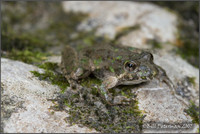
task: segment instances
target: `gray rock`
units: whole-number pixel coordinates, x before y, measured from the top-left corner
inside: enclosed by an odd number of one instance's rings
[[[83,132],[87,133],[92,132],[97,132],[85,127],[79,127],[76,125],[70,126],[69,123],[65,122],[64,117],[70,116],[66,112],[58,111],[53,111],[48,108],[54,105],[51,101],[47,101],[47,99],[51,99],[56,97],[58,92],[60,91],[59,87],[51,85],[50,83],[44,81],[40,81],[38,78],[34,77],[30,71],[35,70],[41,72],[44,71],[32,65],[29,65],[18,61],[8,60],[10,59],[1,58],[1,87],[2,95],[1,93],[2,101],[1,108],[1,113],[3,128],[3,132],[8,133],[68,133],[72,133],[77,132],[75,133]]]
[[[124,2],[120,1],[90,1],[86,2],[78,1],[67,1],[63,3],[63,7],[66,12],[72,11],[77,12],[89,13],[89,18],[82,22],[79,27],[79,30],[91,30],[97,27],[97,35],[105,35],[110,38],[114,38],[117,32],[121,30],[122,28],[131,26],[140,25],[140,29],[132,31],[128,35],[121,38],[120,41],[125,45],[133,45],[139,48],[149,48],[149,45],[146,45],[148,39],[156,39],[162,42],[174,42],[176,39],[177,28],[176,27],[177,23],[177,19],[176,15],[171,13],[166,10],[155,5],[150,3],[131,2],[125,1]]]
[[[124,27],[140,25],[139,29],[132,31],[128,34],[124,36],[122,36],[119,40],[123,45],[136,47],[139,48],[151,48],[147,41],[147,40],[151,39],[155,39],[160,42],[161,42],[164,47],[164,49],[158,52],[156,51],[154,55],[155,63],[159,65],[166,70],[166,72],[174,84],[174,85],[178,87],[178,83],[182,83],[181,87],[184,87],[184,89],[179,89],[180,94],[185,95],[184,98],[187,101],[191,100],[195,102],[195,104],[199,105],[199,70],[188,63],[178,56],[170,53],[165,50],[169,50],[173,48],[173,46],[168,44],[175,42],[176,38],[177,28],[177,18],[175,14],[173,14],[166,10],[154,5],[149,3],[129,2],[117,2],[105,1],[85,2],[75,1],[71,2],[67,1],[63,3],[63,7],[66,12],[72,11],[75,12],[80,12],[89,13],[89,18],[82,22],[79,27],[80,30],[90,30],[97,27],[97,35],[105,35],[113,39],[117,33]],[[154,121],[158,123],[166,122],[167,123],[171,123],[190,122],[192,121],[191,117],[184,112],[183,111],[186,107],[170,93],[170,89],[163,83],[159,83],[155,80],[145,85],[140,86],[136,89],[135,89],[138,95],[139,103],[139,108],[143,111],[146,116],[144,122]],[[197,132],[197,125],[192,129],[187,130],[181,129],[174,130],[168,129],[166,130],[162,129],[158,130],[154,129],[149,130],[144,127],[144,132],[154,132],[152,133],[161,132]],[[187,82],[187,77],[195,77],[195,85]]]
[[[48,98],[55,98],[60,89],[56,86],[54,86],[47,82],[41,81],[32,75],[30,71],[35,70],[40,72],[44,71],[34,66],[23,63],[2,58],[1,74],[2,102],[2,118],[4,132],[28,132],[32,133],[37,132],[47,132],[51,133],[56,132],[70,133],[75,132],[96,132],[85,127],[81,128],[76,125],[72,126],[65,122],[64,118],[68,116],[65,112],[57,111],[53,114],[48,108],[53,105],[51,101],[47,101]],[[174,42],[176,38],[175,34],[177,30],[176,26],[177,20],[176,16],[161,8],[152,4],[147,3],[129,2],[96,2],[87,2],[67,1],[62,3],[66,12],[71,11],[89,13],[89,17],[79,25],[79,30],[90,30],[98,26],[97,35],[106,35],[113,39],[117,32],[124,27],[137,25],[138,23],[142,27],[124,36],[119,39],[123,45],[133,46],[141,48],[150,48],[146,41],[149,39],[157,39],[161,42]],[[146,116],[143,123],[147,123],[150,121],[174,123],[181,122],[192,122],[192,118],[182,111],[186,107],[170,93],[169,87],[165,84],[155,80],[147,84],[141,85],[132,91],[137,93],[139,102],[139,108]],[[170,54],[164,51],[154,53],[154,62],[165,69],[169,77],[176,86],[179,82],[184,83],[181,85],[187,85],[184,89],[190,97],[185,97],[186,100],[191,99],[198,105],[199,95],[199,76],[198,74],[199,70],[195,68],[178,56]],[[186,131],[181,129],[175,130],[159,130],[153,129],[149,130],[144,127],[143,132],[150,132],[154,133],[158,132],[196,132],[197,128],[197,124],[194,128]],[[57,56],[58,57],[50,57],[47,61],[59,63],[61,57]],[[186,77],[195,77],[195,85],[187,83]],[[170,45],[164,45],[167,47]]]

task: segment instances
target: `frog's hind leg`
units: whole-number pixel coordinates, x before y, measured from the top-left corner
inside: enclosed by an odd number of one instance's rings
[[[82,68],[78,68],[76,72],[72,72],[70,76],[67,75],[65,76],[68,81],[70,84],[71,88],[76,89],[80,89],[81,87],[78,82],[78,80],[82,79],[90,75],[90,71],[86,70],[85,70]]]
[[[71,87],[74,88],[78,88],[76,87],[80,84],[77,83],[78,79],[80,79],[86,77],[90,74],[90,71],[85,69],[86,68],[82,68],[82,66],[80,66],[79,60],[80,54],[79,56],[77,52],[76,51],[76,50],[69,46],[65,46],[65,47],[62,52],[61,68],[64,73],[64,75],[67,80],[70,84]]]

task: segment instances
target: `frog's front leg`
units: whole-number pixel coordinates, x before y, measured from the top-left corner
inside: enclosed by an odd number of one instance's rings
[[[106,78],[105,79],[102,83],[100,87],[99,86],[98,90],[100,94],[103,98],[109,105],[113,105],[124,104],[123,102],[126,102],[131,100],[129,99],[124,96],[116,96],[113,100],[112,97],[111,93],[109,93],[108,89],[112,88],[116,86],[118,82],[118,78],[114,76],[110,76]]]
[[[73,90],[74,89],[80,88],[80,86],[77,81],[82,78],[83,78],[87,77],[90,73],[90,71],[88,70],[84,70],[83,68],[79,68],[74,72],[73,72],[68,76],[66,76],[66,78],[70,84],[70,86]]]

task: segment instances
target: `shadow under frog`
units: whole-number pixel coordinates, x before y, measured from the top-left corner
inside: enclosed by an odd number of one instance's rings
[[[186,102],[179,96],[175,94],[175,90],[174,86],[166,74],[166,72],[158,65],[154,64],[153,59],[153,55],[149,52],[138,49],[131,47],[122,46],[116,45],[95,45],[86,47],[81,50],[77,51],[77,50],[69,46],[67,46],[63,49],[62,54],[61,67],[64,74],[71,86],[76,86],[78,80],[88,77],[92,73],[94,76],[102,81],[102,83],[98,90],[101,95],[107,103],[111,105],[124,104],[132,100],[123,96],[115,96],[114,99],[110,93],[109,93],[108,89],[112,88],[119,85],[133,85],[148,82],[156,78],[161,82],[165,82],[170,88],[173,95],[178,99],[182,101],[186,104]]]

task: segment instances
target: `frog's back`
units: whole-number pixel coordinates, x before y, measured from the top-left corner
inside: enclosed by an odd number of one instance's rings
[[[62,59],[61,66],[65,75],[69,75],[74,72],[79,68],[81,68],[84,70],[88,70],[92,72],[96,70],[103,71],[108,70],[117,74],[119,73],[120,74],[123,69],[123,65],[125,61],[130,60],[131,60],[138,57],[139,53],[140,50],[135,48],[115,45],[97,45],[99,44],[88,47],[86,47],[78,51],[74,48],[67,46],[65,47],[62,53]]]
[[[80,60],[84,60],[84,58],[86,58],[90,60],[90,65],[93,66],[94,69],[110,69],[110,71],[119,70],[121,70],[125,61],[133,59],[138,57],[140,52],[139,52],[140,50],[135,48],[129,47],[120,46],[116,45],[98,45],[90,47],[83,49],[83,50],[80,56],[82,59]]]

